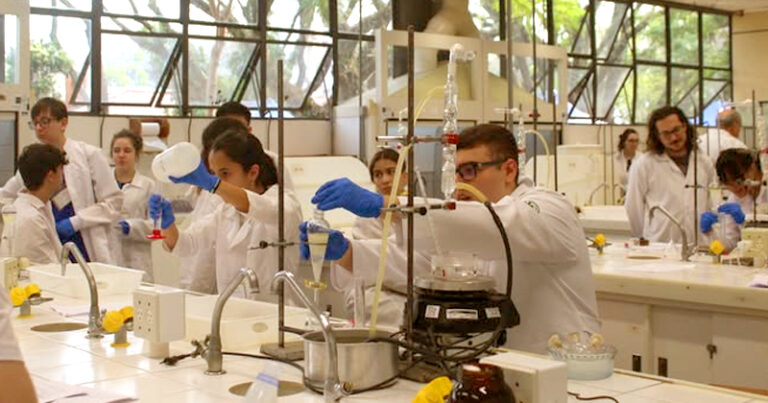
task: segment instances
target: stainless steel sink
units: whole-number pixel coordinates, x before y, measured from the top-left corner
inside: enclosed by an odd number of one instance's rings
[[[88,327],[88,325],[84,323],[70,322],[59,322],[57,323],[50,323],[38,325],[31,327],[31,330],[39,332],[60,332],[73,331],[83,329]]]
[[[300,393],[305,390],[304,386],[301,384],[296,382],[280,380],[278,387],[278,397],[290,396],[296,394]],[[229,392],[238,396],[245,396],[245,395],[252,384],[252,382],[247,382],[234,385],[229,388]]]

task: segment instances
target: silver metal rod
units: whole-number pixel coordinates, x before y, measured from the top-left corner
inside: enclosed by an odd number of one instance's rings
[[[698,224],[698,193],[699,189],[698,178],[698,149],[696,127],[697,119],[694,119],[693,128],[692,126],[693,136],[694,171],[694,209],[693,207],[694,215],[693,219],[694,227],[693,225],[694,241],[694,251],[698,246],[698,231],[699,233]],[[695,104],[694,105],[694,115],[698,117]],[[683,239],[685,242],[685,234],[683,230]]]
[[[98,300],[98,290],[94,275],[90,267],[74,242],[68,242],[63,245],[60,257],[61,269],[61,277],[65,276],[70,253],[74,256],[75,260],[83,272],[89,285],[90,303],[88,322],[87,338],[101,338],[103,333],[100,321],[100,312]]]
[[[376,139],[378,141],[397,141],[403,143],[410,141],[412,143],[425,143],[440,142],[442,141],[441,137],[429,136],[414,136],[409,140],[407,136],[396,136],[377,136]]]
[[[283,62],[281,58],[277,63],[278,121],[278,191],[278,240],[279,244],[278,251],[278,272],[284,271],[285,266],[285,253],[284,202],[284,127]],[[283,282],[279,284],[278,297],[278,346],[284,349],[285,341],[285,337],[283,329],[285,322],[285,303]]]
[[[412,215],[407,222],[407,295],[407,301],[405,311],[406,342],[410,343],[413,339],[413,330],[412,326],[413,318],[414,288],[414,221]],[[406,145],[412,145],[414,136],[414,61],[415,57],[414,34],[414,28],[411,24],[408,28],[408,125]],[[407,207],[412,208],[414,204],[414,169],[415,164],[413,147],[409,147],[408,152],[408,184]],[[407,362],[410,363],[412,359],[412,355],[408,352],[407,357]]]
[[[514,87],[513,72],[514,72],[513,65],[513,43],[512,14],[512,10],[513,4],[512,0],[508,0],[505,15],[507,58],[507,88],[508,92],[507,97],[508,104],[507,107],[508,111],[514,107],[514,96],[513,91]],[[512,133],[514,126],[514,118],[509,115],[508,130]],[[525,164],[525,160],[519,163]]]

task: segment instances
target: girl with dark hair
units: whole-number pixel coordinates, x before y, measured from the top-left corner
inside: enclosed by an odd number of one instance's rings
[[[614,155],[615,165],[615,171],[618,177],[618,181],[623,189],[626,189],[628,178],[628,173],[631,165],[638,155],[639,135],[635,129],[628,128],[620,135],[617,153]]]
[[[171,177],[171,181],[191,184],[219,196],[223,201],[212,214],[198,220],[195,226],[180,232],[176,226],[170,202],[157,195],[152,196],[149,203],[150,217],[161,219],[161,226],[165,235],[164,246],[176,255],[183,256],[204,248],[215,249],[215,285],[220,292],[231,281],[240,268],[247,267],[255,271],[262,286],[259,292],[247,297],[272,302],[276,300],[267,287],[277,269],[278,248],[260,248],[262,242],[273,243],[278,241],[278,177],[274,161],[265,153],[259,140],[250,134],[229,130],[221,134],[214,142],[208,157],[211,174],[202,162],[194,172],[179,178]],[[286,188],[284,215],[285,239],[289,242],[298,242],[298,226],[302,219],[300,205],[292,190]],[[298,248],[293,246],[286,250],[286,270],[295,271],[299,262]],[[241,297],[246,296],[241,287],[235,291]]]
[[[396,150],[389,148],[383,148],[375,153],[370,162],[369,167],[369,172],[371,180],[374,184],[376,192],[385,196],[390,196],[394,181],[397,162],[399,155]],[[352,232],[353,238],[358,239],[381,239],[382,223],[380,218],[370,218],[358,217],[355,222]],[[406,193],[407,181],[407,175],[406,166],[404,165],[399,181],[397,194],[400,195]]]
[[[114,163],[113,176],[123,194],[123,202],[118,223],[110,235],[110,241],[116,264],[122,266],[145,271],[143,281],[153,282],[151,251],[151,242],[145,237],[152,233],[153,223],[148,218],[147,205],[150,195],[156,191],[156,185],[153,180],[139,173],[136,168],[143,146],[142,137],[128,130],[122,130],[113,136],[110,146],[110,155]]]

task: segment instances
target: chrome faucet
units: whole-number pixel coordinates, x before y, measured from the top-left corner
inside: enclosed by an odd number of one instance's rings
[[[61,268],[61,277],[65,276],[70,253],[74,256],[75,260],[79,265],[87,280],[89,288],[90,300],[90,306],[88,322],[87,338],[99,338],[103,337],[103,333],[101,325],[101,315],[98,303],[98,293],[95,279],[91,269],[76,245],[72,242],[68,242],[63,245],[60,258]]]
[[[235,275],[217,299],[214,308],[211,323],[211,332],[207,340],[207,348],[203,355],[208,365],[205,375],[220,375],[225,373],[222,366],[223,361],[222,354],[222,345],[220,329],[221,318],[224,306],[229,298],[243,281],[247,280],[251,293],[255,293],[259,291],[259,285],[258,278],[253,270],[248,268],[241,268]]]
[[[589,196],[585,204],[583,205],[587,206],[591,206],[593,198],[596,193],[603,188],[607,188],[612,189],[618,187],[622,189],[621,185],[619,183],[615,183],[611,186],[610,186],[606,183],[601,183],[591,191]]]
[[[320,324],[323,335],[326,342],[326,353],[328,357],[328,361],[327,370],[323,393],[325,403],[331,403],[340,399],[345,394],[346,388],[341,384],[338,374],[338,361],[336,340],[331,328],[329,318],[322,314],[319,309],[315,306],[297,283],[293,274],[286,271],[280,271],[276,273],[271,282],[270,288],[271,292],[276,294],[278,291],[278,286],[280,282],[288,283],[303,304],[315,317]]]
[[[652,218],[655,210],[659,210],[672,222],[677,226],[680,232],[682,237],[681,250],[681,257],[682,261],[689,261],[690,256],[693,254],[693,250],[689,246],[687,242],[687,236],[682,225],[679,220],[674,217],[668,210],[660,205],[655,205],[650,208],[649,213],[649,218]]]

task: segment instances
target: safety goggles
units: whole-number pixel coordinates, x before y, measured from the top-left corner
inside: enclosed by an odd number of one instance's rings
[[[500,165],[505,162],[509,158],[504,158],[485,162],[470,162],[459,165],[456,169],[456,173],[464,180],[466,181],[474,179],[477,175],[479,170],[483,169],[487,167]]]

